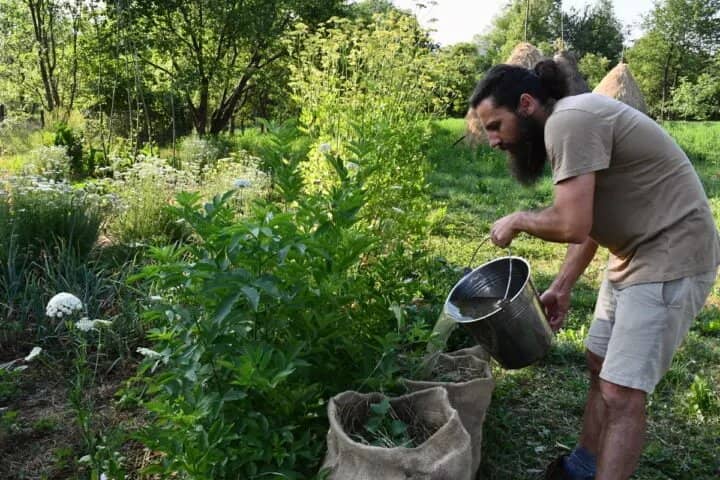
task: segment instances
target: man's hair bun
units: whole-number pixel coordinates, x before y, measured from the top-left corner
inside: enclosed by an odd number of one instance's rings
[[[568,89],[567,80],[561,69],[555,61],[551,59],[539,61],[534,67],[534,71],[540,79],[543,90],[544,88],[550,98],[559,99],[567,96]]]

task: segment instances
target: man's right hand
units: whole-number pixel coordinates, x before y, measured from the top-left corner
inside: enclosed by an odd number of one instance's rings
[[[554,289],[551,287],[540,296],[540,300],[545,309],[549,324],[552,330],[556,332],[563,326],[570,306],[570,292],[559,291]]]

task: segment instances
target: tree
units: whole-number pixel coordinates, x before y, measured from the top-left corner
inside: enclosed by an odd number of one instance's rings
[[[561,0],[513,0],[500,15],[495,18],[488,34],[480,36],[482,50],[489,53],[493,63],[499,63],[504,62],[517,43],[524,41],[530,42],[547,54],[553,49],[552,45],[561,35]]]
[[[704,70],[712,64],[712,56],[720,46],[720,0],[664,0],[657,5],[644,20],[644,26],[647,32],[626,54],[652,112],[665,119],[672,89],[679,84],[681,78],[693,83]]]
[[[341,0],[304,1],[298,0],[147,0],[132,0],[126,8],[129,15],[129,23],[123,26],[133,32],[132,48],[136,50],[141,61],[166,75],[176,89],[182,92],[196,130],[200,134],[220,132],[228,125],[235,111],[246,102],[255,75],[285,54],[282,38],[296,20],[304,20],[313,24],[343,10]],[[123,7],[119,5],[117,14],[122,14]]]
[[[717,77],[713,77],[707,73],[701,73],[695,82],[690,82],[685,78],[681,78],[679,85],[673,90],[671,109],[674,114],[683,119],[704,120],[716,119],[719,115],[720,109],[720,84]]]
[[[586,5],[582,12],[572,9],[570,14],[564,14],[564,35],[566,43],[580,58],[589,53],[606,58],[614,62],[620,59],[623,47],[623,41],[622,26],[615,15],[612,0],[600,0],[594,6]]]

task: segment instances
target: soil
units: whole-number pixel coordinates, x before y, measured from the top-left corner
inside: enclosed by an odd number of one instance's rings
[[[15,393],[10,401],[0,405],[0,480],[66,479],[82,477],[84,467],[76,462],[88,452],[83,451],[82,440],[76,417],[68,398],[69,379],[65,378],[54,369],[35,364],[24,371],[19,391]],[[126,431],[138,430],[143,420],[143,414],[117,409],[115,394],[136,370],[136,365],[127,363],[123,365],[117,365],[87,394],[93,396],[95,425],[100,432],[106,432],[119,427]],[[139,471],[149,461],[150,453],[137,442],[129,441],[122,446],[122,453],[127,459],[125,467],[128,473]],[[127,478],[141,478],[133,475]],[[64,373],[71,370],[63,368]]]

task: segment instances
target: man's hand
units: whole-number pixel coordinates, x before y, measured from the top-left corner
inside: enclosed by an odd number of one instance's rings
[[[551,287],[540,296],[540,300],[544,307],[548,318],[548,322],[552,330],[556,333],[563,325],[570,306],[570,292],[555,290]]]
[[[494,223],[491,229],[490,236],[491,239],[494,244],[499,247],[506,247],[510,245],[512,241],[521,231],[517,225],[521,212],[517,212],[501,218]]]

